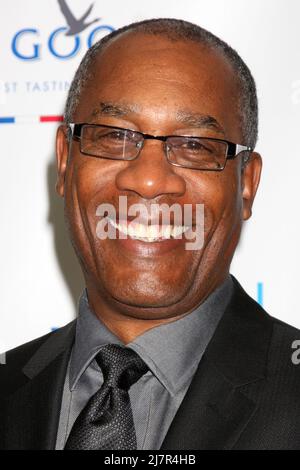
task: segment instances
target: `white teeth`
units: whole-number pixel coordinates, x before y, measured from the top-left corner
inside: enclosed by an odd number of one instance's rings
[[[147,227],[147,237],[153,239],[158,238],[163,235],[161,233],[160,226],[158,225],[151,225]]]
[[[165,238],[170,238],[172,234],[172,227],[169,225],[167,225],[162,227],[162,236]]]
[[[175,226],[171,228],[171,236],[174,238],[180,236],[190,228],[186,226]]]
[[[134,233],[135,231],[136,233],[137,234],[132,236],[142,237],[141,238],[145,237],[145,238],[149,237],[148,228],[148,227],[143,224],[133,224]]]
[[[119,227],[119,230],[125,234],[130,236],[131,237],[137,236],[136,235],[137,233],[138,232],[134,230],[133,226],[129,224],[128,228],[124,229],[126,230],[121,230]]]
[[[125,221],[120,224],[116,223],[114,220],[108,217],[109,221],[114,228],[119,230],[124,235],[147,242],[152,242],[160,240],[173,238],[177,237],[181,237],[181,235],[187,231],[191,227],[185,226],[158,225],[151,225],[147,226],[136,222],[130,222],[128,225]]]

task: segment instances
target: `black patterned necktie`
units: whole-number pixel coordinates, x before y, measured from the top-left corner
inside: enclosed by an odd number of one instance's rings
[[[137,448],[136,437],[129,395],[128,390],[139,378],[147,372],[148,368],[142,359],[133,350],[114,344],[110,344],[102,348],[96,357],[96,359],[102,371],[104,380],[103,384],[99,390],[91,397],[84,409],[80,413],[73,426],[65,446],[65,450],[131,450]]]

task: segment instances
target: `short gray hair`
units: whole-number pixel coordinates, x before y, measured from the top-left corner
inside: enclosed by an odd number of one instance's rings
[[[97,55],[102,49],[104,45],[106,45],[113,39],[125,32],[141,33],[162,36],[166,37],[172,41],[184,40],[198,42],[214,49],[222,52],[224,56],[232,66],[240,83],[239,106],[239,111],[242,122],[243,143],[254,148],[256,144],[258,135],[258,102],[255,81],[249,69],[238,53],[225,42],[212,33],[201,27],[192,23],[183,20],[162,18],[160,19],[151,19],[133,23],[116,30],[104,37],[93,45],[86,53],[81,62],[76,72],[71,84],[68,95],[65,110],[65,121],[67,124],[72,122],[73,116],[80,99],[80,95],[91,75],[91,69]]]

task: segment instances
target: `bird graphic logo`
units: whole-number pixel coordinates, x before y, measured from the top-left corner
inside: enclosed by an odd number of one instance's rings
[[[92,24],[98,22],[101,18],[97,18],[93,20],[86,22],[85,21],[90,14],[94,5],[95,4],[91,4],[87,11],[78,19],[74,16],[67,3],[65,0],[58,0],[59,7],[62,13],[65,18],[68,28],[67,33],[66,31],[66,36],[73,36],[83,31],[87,28]]]

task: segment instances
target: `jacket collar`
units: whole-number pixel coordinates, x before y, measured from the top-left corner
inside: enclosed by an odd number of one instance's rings
[[[25,365],[18,380],[22,385],[1,404],[3,408],[0,413],[4,418],[1,426],[5,449],[14,449],[18,450],[27,449],[55,449],[55,444],[64,382],[75,331],[75,320],[69,324],[53,333],[42,345]]]
[[[32,380],[35,377],[53,361],[67,350],[69,350],[72,345],[75,333],[76,326],[76,322],[74,321],[57,330],[51,335],[46,342],[44,342],[38,350],[25,365],[22,370],[25,375]]]

